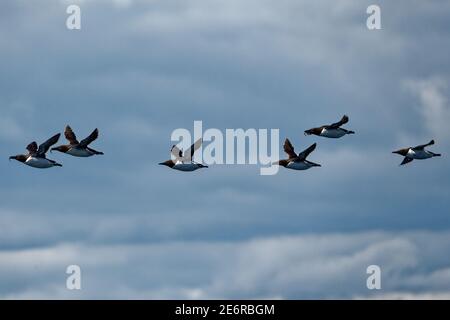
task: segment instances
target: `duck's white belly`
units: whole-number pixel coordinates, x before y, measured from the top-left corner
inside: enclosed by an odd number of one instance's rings
[[[286,168],[292,169],[295,170],[306,170],[312,167],[308,163],[302,162],[291,162],[287,164]]]
[[[427,159],[432,157],[433,156],[426,151],[424,150],[417,150],[415,151],[411,149],[408,152],[407,156],[414,159],[419,159],[419,160],[423,159]]]
[[[47,159],[42,158],[30,157],[25,161],[26,166],[27,165],[36,168],[44,169],[45,168],[49,168],[54,166],[52,162],[51,162]]]
[[[67,154],[77,157],[89,157],[93,155],[93,153],[86,149],[85,149],[72,148],[67,151]]]
[[[196,164],[190,164],[192,163],[187,164],[181,163],[177,163],[173,168],[173,169],[181,171],[193,171],[199,169],[199,166]]]
[[[323,128],[322,131],[320,135],[324,137],[333,138],[339,138],[345,135],[346,133],[345,131],[339,128],[337,129],[327,129]]]

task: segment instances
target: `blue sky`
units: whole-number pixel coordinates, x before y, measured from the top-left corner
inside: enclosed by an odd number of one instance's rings
[[[372,1],[261,1],[251,0],[173,1],[3,1],[0,18],[0,144],[4,161],[0,163],[0,298],[279,298],[450,297],[450,220],[448,216],[450,185],[447,155],[450,145],[449,66],[449,3],[445,1],[379,1],[383,30],[369,31],[366,27],[366,9]],[[259,166],[218,165],[188,175],[156,165],[169,157],[171,131],[178,128],[191,129],[195,120],[203,120],[203,128],[280,128],[280,140],[289,137],[298,150],[315,142],[319,144],[312,157],[324,167],[302,172],[282,170],[275,176],[259,176]],[[106,156],[82,159],[52,153],[65,167],[39,171],[7,160],[10,155],[20,153],[33,140],[40,142],[70,125],[81,138],[98,126],[101,137],[92,145]],[[358,134],[334,140],[302,135],[305,128],[337,121],[344,113],[350,116],[348,127]],[[431,149],[444,157],[398,166],[402,159],[390,152],[398,148],[428,142],[433,137],[437,143]],[[83,290],[76,292],[65,289],[65,267],[76,263],[82,268]],[[374,292],[365,288],[366,266],[377,263],[382,268],[383,290]],[[67,5],[79,3],[82,13],[82,30],[69,32],[65,26]]]

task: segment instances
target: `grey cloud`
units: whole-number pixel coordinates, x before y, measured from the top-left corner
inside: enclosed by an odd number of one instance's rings
[[[450,121],[450,106],[447,94],[449,85],[445,78],[439,77],[433,77],[433,78],[417,80],[411,80],[405,81],[405,87],[414,95],[419,99],[418,104],[419,111],[423,117],[428,133],[440,139],[445,143],[449,142],[445,139],[450,136],[450,130],[448,124]]]
[[[237,242],[198,242],[146,243],[130,245],[89,246],[69,244],[31,249],[0,252],[0,264],[2,283],[7,279],[8,286],[2,288],[2,298],[183,298],[187,299],[220,298],[370,298],[446,297],[450,292],[448,266],[449,260],[442,252],[448,249],[450,234],[446,232],[424,232],[417,231],[401,233],[371,232],[363,233],[310,235],[277,237]],[[82,292],[65,291],[65,268],[70,264],[79,264],[82,269]],[[369,291],[366,287],[366,267],[373,264],[380,265],[382,272],[382,290]],[[426,247],[437,247],[437,250],[425,251]]]

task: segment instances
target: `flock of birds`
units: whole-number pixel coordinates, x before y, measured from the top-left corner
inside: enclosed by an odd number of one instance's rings
[[[306,159],[316,149],[317,143],[313,144],[298,154],[297,155],[292,144],[289,139],[286,139],[283,146],[284,151],[289,158],[277,161],[272,165],[278,165],[289,169],[298,170],[306,170],[315,167],[322,166]],[[171,152],[174,158],[158,164],[163,165],[176,170],[185,171],[193,171],[202,168],[208,168],[205,165],[191,161],[196,150],[200,148],[201,144],[201,138],[183,153],[176,145],[172,147]],[[304,131],[304,135],[314,135],[329,138],[340,138],[346,135],[353,134],[356,132],[341,127],[349,121],[349,117],[344,115],[341,120],[335,123],[314,128]],[[401,154],[404,158],[401,165],[407,164],[415,159],[420,160],[434,157],[442,155],[425,150],[426,147],[435,144],[433,139],[427,144],[421,145],[414,147],[403,148],[392,153]]]
[[[86,138],[79,142],[70,126],[66,126],[64,133],[69,144],[63,145],[54,148],[50,148],[57,143],[60,137],[59,133],[55,135],[40,145],[35,142],[30,143],[26,148],[29,153],[9,157],[10,160],[16,160],[29,166],[40,169],[53,167],[62,165],[46,157],[48,151],[56,151],[77,157],[89,157],[95,155],[103,155],[103,153],[90,148],[89,145],[98,138],[99,132],[97,128]],[[184,152],[174,145],[170,151],[174,158],[158,164],[180,171],[194,171],[201,168],[208,168],[208,166],[193,161],[194,152],[201,147],[202,141],[200,138],[190,148]],[[322,166],[306,159],[316,149],[317,143],[313,144],[298,154],[294,151],[294,147],[287,138],[283,144],[284,152],[288,155],[287,159],[280,160],[272,164],[295,170],[305,170],[315,167]],[[304,135],[314,135],[329,138],[340,138],[346,135],[356,133],[341,126],[349,122],[348,116],[344,115],[341,120],[330,125],[325,125],[304,131]],[[413,147],[404,148],[393,152],[404,157],[400,165],[404,165],[416,159],[421,160],[441,156],[424,148],[435,144],[433,139],[429,143]]]
[[[28,152],[27,154],[22,154],[10,157],[9,160],[16,160],[31,167],[42,169],[53,167],[62,167],[62,165],[53,160],[47,158],[46,155],[50,148],[58,142],[61,134],[58,133],[40,145],[38,146],[35,141],[31,142],[26,148]],[[67,140],[68,140],[69,144],[59,146],[51,149],[50,151],[56,151],[78,157],[89,157],[95,155],[103,155],[103,153],[90,148],[89,145],[98,138],[99,134],[98,128],[96,129],[86,138],[79,142],[75,134],[70,126],[66,126],[64,133]]]

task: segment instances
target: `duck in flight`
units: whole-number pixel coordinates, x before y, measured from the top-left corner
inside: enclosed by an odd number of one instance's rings
[[[202,143],[202,139],[199,139],[188,149],[183,153],[183,151],[179,149],[176,145],[172,146],[171,153],[175,158],[175,160],[170,159],[164,162],[159,163],[159,165],[164,165],[170,168],[181,171],[194,171],[201,168],[208,168],[208,166],[194,162],[192,159],[195,151],[199,149]]]
[[[53,167],[62,167],[62,165],[52,160],[46,158],[46,154],[51,146],[57,143],[60,137],[60,134],[56,134],[38,147],[37,143],[34,141],[26,147],[28,154],[23,154],[9,157],[10,160],[16,160],[22,163],[31,167],[42,169]]]
[[[349,122],[349,117],[345,115],[344,115],[340,121],[332,124],[330,125],[325,125],[307,130],[303,133],[306,135],[315,135],[330,138],[339,138],[347,134],[353,134],[356,132],[341,128],[341,126]]]
[[[274,163],[274,164],[282,166],[289,169],[298,170],[305,170],[309,169],[313,167],[321,167],[321,165],[307,160],[306,158],[315,150],[317,144],[315,143],[297,155],[294,150],[294,148],[289,140],[290,139],[286,139],[283,146],[284,152],[288,155],[289,159],[280,160]]]
[[[77,157],[89,157],[95,155],[103,155],[104,153],[95,150],[87,146],[98,138],[99,134],[98,128],[96,129],[86,138],[80,142],[78,141],[76,136],[70,126],[66,126],[64,133],[66,138],[70,143],[67,145],[62,145],[51,149],[51,151],[57,151],[71,155]]]
[[[414,147],[410,147],[402,149],[395,151],[392,152],[403,156],[405,157],[400,165],[404,165],[416,159],[418,160],[429,159],[429,158],[441,156],[441,154],[437,154],[427,150],[425,148],[436,143],[433,139],[429,143],[421,145]]]

